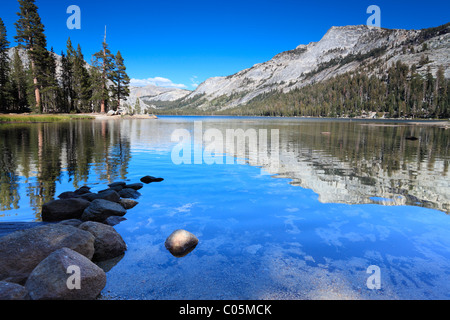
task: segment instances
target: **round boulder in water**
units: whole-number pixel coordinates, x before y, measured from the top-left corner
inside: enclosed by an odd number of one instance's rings
[[[166,249],[173,255],[176,257],[183,257],[193,251],[197,245],[199,241],[197,237],[191,233],[185,230],[180,229],[175,231],[166,239],[165,244]]]

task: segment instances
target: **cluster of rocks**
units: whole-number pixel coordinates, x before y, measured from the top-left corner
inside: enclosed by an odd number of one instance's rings
[[[140,195],[138,191],[143,187],[143,183],[128,184],[124,182],[117,182],[109,185],[108,189],[93,194],[87,185],[75,191],[62,193],[57,200],[44,204],[42,208],[42,220],[49,224],[29,229],[15,232],[0,238],[0,300],[24,299],[41,300],[88,300],[95,299],[106,285],[106,273],[96,264],[122,256],[127,249],[126,243],[113,226],[123,221],[126,213],[138,204],[136,200]],[[159,182],[164,179],[147,176],[140,180],[145,183]],[[75,284],[69,282],[73,271]]]

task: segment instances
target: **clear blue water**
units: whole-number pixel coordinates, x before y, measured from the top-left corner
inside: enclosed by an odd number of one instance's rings
[[[0,221],[33,221],[39,219],[39,212],[32,203],[46,202],[46,190],[54,188],[49,197],[85,184],[93,187],[93,191],[103,190],[108,182],[122,180],[136,182],[143,176],[150,175],[165,178],[163,182],[146,185],[140,192],[139,205],[127,213],[126,220],[115,227],[127,243],[128,249],[123,257],[102,266],[107,270],[107,283],[101,299],[257,299],[450,299],[450,218],[447,213],[450,187],[446,177],[448,165],[448,134],[433,127],[382,127],[338,121],[301,121],[297,119],[220,118],[198,117],[162,117],[158,120],[125,120],[114,122],[75,125],[74,132],[101,132],[86,141],[74,140],[77,147],[70,158],[64,150],[58,157],[74,161],[52,161],[50,156],[45,159],[47,163],[55,163],[60,170],[50,187],[38,176],[45,166],[39,166],[39,153],[52,154],[69,140],[61,138],[52,148],[34,151],[28,177],[23,174],[23,162],[16,160],[16,192],[21,199],[8,210],[3,210]],[[169,139],[175,129],[185,128],[194,133],[194,121],[203,121],[203,129],[267,128],[280,130],[281,165],[277,170],[245,164],[173,164],[171,152],[176,144]],[[164,248],[164,241],[173,231],[182,227],[199,237],[198,247],[184,258],[175,258]],[[367,287],[368,266],[379,266],[381,273],[381,290],[372,290]],[[410,134],[409,129],[428,141],[422,145],[408,145],[401,137]],[[45,130],[57,130],[51,125],[31,129],[44,131],[44,145],[47,136]],[[89,152],[93,154],[86,165],[80,159]],[[94,147],[80,151],[80,144],[88,145],[90,140]],[[86,166],[85,173],[66,168]],[[18,149],[11,148],[13,157],[20,159]],[[30,194],[42,194],[36,201]],[[108,129],[102,135],[101,125]],[[99,141],[112,141],[103,145]],[[10,127],[1,130],[16,130]]]

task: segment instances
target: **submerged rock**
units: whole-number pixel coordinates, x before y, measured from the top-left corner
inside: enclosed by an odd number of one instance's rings
[[[152,176],[146,176],[142,178],[141,177],[140,181],[147,184],[154,182],[160,182],[164,180],[163,178],[156,178]]]
[[[136,183],[132,184],[127,184],[124,188],[124,189],[128,188],[136,190],[139,190],[143,188],[143,184],[141,183]]]
[[[139,192],[133,189],[129,188],[125,188],[119,192],[120,197],[124,198],[128,198],[137,199],[142,195]]]
[[[126,210],[134,208],[137,204],[140,204],[136,201],[131,199],[121,199],[119,202]]]
[[[94,261],[102,261],[111,259],[121,255],[126,251],[127,247],[123,239],[119,233],[111,226],[101,223],[89,221],[80,225],[79,228],[83,230],[87,231],[94,235],[95,238],[94,245],[95,250],[93,258]]]
[[[85,209],[81,217],[81,220],[86,221],[91,221],[102,222],[106,219],[111,216],[124,216],[127,211],[123,207],[123,206],[115,202],[110,201],[102,199],[97,199],[91,202],[90,206]]]
[[[183,257],[193,251],[197,245],[199,241],[197,237],[191,233],[185,230],[180,229],[175,231],[166,239],[165,244],[166,249],[173,255],[176,257]]]
[[[55,200],[47,203],[43,205],[42,210],[42,220],[46,222],[52,222],[65,220],[72,219],[79,219],[83,213],[86,208],[90,205],[90,202],[84,199],[76,198],[71,199],[67,199]]]
[[[111,226],[114,226],[122,222],[122,221],[126,221],[127,219],[123,217],[115,216],[110,216],[101,223]]]
[[[106,284],[106,274],[102,269],[84,256],[68,248],[62,248],[52,253],[37,265],[30,275],[26,282],[25,286],[33,300],[94,300],[101,292]],[[70,271],[75,276],[72,280]],[[79,276],[79,282],[75,277]]]
[[[34,268],[51,253],[59,249],[66,247],[78,252],[88,259],[92,259],[94,252],[94,242],[95,238],[91,233],[69,225],[57,223],[16,232],[0,238],[0,280],[8,281],[23,284],[26,279]]]

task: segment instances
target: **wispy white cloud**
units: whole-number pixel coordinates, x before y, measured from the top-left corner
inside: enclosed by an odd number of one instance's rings
[[[193,75],[190,79],[192,88],[194,88],[194,89],[198,87],[199,85],[197,78],[198,78],[198,77],[194,75],[194,77]]]
[[[130,84],[131,86],[142,87],[149,85],[153,85],[163,87],[174,88],[187,89],[187,86],[183,84],[178,84],[174,83],[169,79],[161,77],[154,77],[156,78],[138,79],[134,79],[134,78],[130,80]]]

